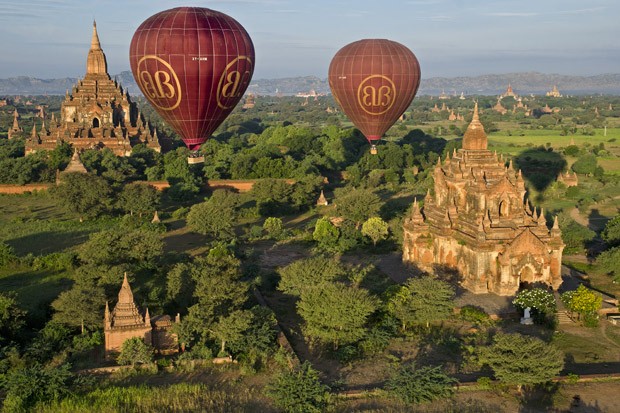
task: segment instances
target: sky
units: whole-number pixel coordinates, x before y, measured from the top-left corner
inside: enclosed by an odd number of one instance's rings
[[[313,75],[326,79],[330,60],[339,49],[350,42],[366,38],[385,38],[403,43],[415,53],[420,63],[423,77],[451,77],[536,71],[569,75],[593,75],[620,72],[620,1],[616,0],[372,0],[225,0],[203,1],[148,0],[0,0],[0,78],[24,75],[41,78],[82,77],[85,73],[86,56],[90,45],[93,18],[97,21],[98,32],[111,76],[129,69],[128,50],[135,29],[146,19],[157,12],[178,6],[197,6],[210,8],[230,15],[244,26],[253,40],[256,52],[255,79]]]

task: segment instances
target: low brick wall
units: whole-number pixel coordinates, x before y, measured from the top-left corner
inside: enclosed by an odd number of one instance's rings
[[[51,183],[40,183],[38,184],[15,185],[7,184],[0,184],[0,194],[23,194],[28,192],[39,191],[46,191],[51,187],[55,185]]]
[[[259,181],[259,179],[253,179],[251,180],[208,180],[206,186],[209,190],[220,189],[231,189],[235,190],[239,192],[245,192],[250,191],[255,183]],[[297,181],[290,179],[286,179],[285,182],[291,185]]]

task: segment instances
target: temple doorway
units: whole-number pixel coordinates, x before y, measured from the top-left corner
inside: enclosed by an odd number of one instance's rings
[[[100,122],[98,118],[93,118],[93,123],[92,127],[95,128],[99,128],[100,126]]]

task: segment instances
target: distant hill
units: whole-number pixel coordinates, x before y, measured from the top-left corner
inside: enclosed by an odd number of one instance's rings
[[[443,78],[445,77],[423,78],[418,94],[438,95],[443,92],[450,94],[463,92],[467,95],[497,95],[504,92],[510,83],[517,94],[544,94],[556,84],[562,94],[607,94],[620,95],[620,74],[607,74],[592,76],[575,76],[527,72],[525,73],[493,74],[468,77]],[[0,80],[0,95],[41,95],[46,94],[55,95],[64,94],[66,90],[70,90],[77,83],[77,78],[47,79],[21,76]],[[248,91],[260,95],[274,95],[278,92],[284,95],[293,95],[300,92],[307,92],[313,89],[318,93],[330,93],[329,87],[326,79],[321,79],[315,76],[272,79],[257,79],[252,81]],[[114,76],[130,94],[141,94],[130,71],[125,71]]]

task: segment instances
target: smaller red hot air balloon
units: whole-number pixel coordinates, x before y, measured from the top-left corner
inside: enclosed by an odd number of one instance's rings
[[[364,39],[349,44],[340,49],[333,58],[329,67],[328,79],[331,90],[338,104],[353,123],[365,136],[371,145],[371,153],[376,154],[375,142],[381,139],[383,135],[406,110],[416,94],[420,80],[420,68],[417,58],[408,48],[399,43],[384,39]]]
[[[130,45],[130,63],[133,74],[144,95],[167,123],[180,135],[192,154],[188,161],[192,164],[205,160],[197,155],[200,145],[205,142],[235,107],[248,87],[254,68],[254,47],[249,35],[238,22],[226,14],[206,8],[194,7],[179,7],[160,12],[150,17],[141,24],[135,32]]]

